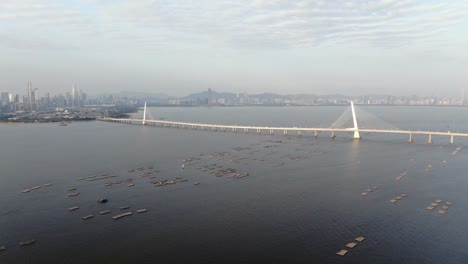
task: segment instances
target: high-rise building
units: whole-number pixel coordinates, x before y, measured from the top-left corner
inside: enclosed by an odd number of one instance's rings
[[[8,104],[9,102],[9,93],[7,92],[2,92],[1,95],[1,100],[3,104]]]
[[[208,105],[211,105],[212,103],[212,92],[210,87],[208,90]]]
[[[15,95],[13,93],[9,93],[9,103],[14,103],[15,101]]]
[[[81,97],[82,92],[77,90],[76,87],[75,83],[74,82],[72,88],[71,97],[72,105],[70,106],[77,108],[75,107],[79,107],[83,106],[81,105],[82,99],[82,95]]]
[[[32,102],[32,96],[33,98],[32,91],[32,85],[30,80],[28,83],[27,98],[27,102]]]

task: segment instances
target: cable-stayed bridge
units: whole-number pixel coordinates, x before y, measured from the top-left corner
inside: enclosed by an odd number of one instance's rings
[[[163,120],[147,119],[147,108],[145,103],[143,115],[143,119],[137,119],[129,118],[125,119],[109,118],[99,118],[100,121],[120,123],[131,124],[135,124],[153,126],[196,129],[205,130],[231,132],[252,132],[260,134],[263,133],[275,134],[280,133],[286,135],[290,132],[297,132],[298,136],[308,132],[311,133],[316,137],[321,132],[330,133],[331,138],[335,138],[337,132],[342,132],[351,133],[353,139],[361,139],[360,132],[365,133],[373,133],[400,134],[407,135],[409,144],[413,142],[413,135],[427,135],[427,143],[431,144],[433,142],[432,137],[435,136],[445,136],[449,138],[449,142],[453,145],[455,137],[468,137],[468,133],[452,132],[425,131],[419,130],[382,129],[377,129],[359,128],[356,113],[353,102],[351,102],[351,110],[353,125],[353,127],[345,128],[334,127],[324,128],[302,127],[280,127],[258,126],[227,125],[200,123],[182,122]]]

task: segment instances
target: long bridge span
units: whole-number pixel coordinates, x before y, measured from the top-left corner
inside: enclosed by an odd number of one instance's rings
[[[336,132],[345,132],[353,134],[352,139],[360,139],[360,132],[365,133],[403,134],[408,136],[408,142],[413,143],[413,135],[425,135],[428,137],[426,142],[430,144],[433,142],[432,137],[435,136],[445,136],[449,138],[449,142],[453,145],[455,137],[468,137],[468,133],[452,132],[425,131],[419,130],[402,130],[380,129],[360,129],[358,126],[357,119],[353,104],[351,101],[351,107],[354,127],[350,128],[324,128],[302,127],[280,127],[258,126],[227,125],[217,124],[198,123],[161,120],[150,120],[146,119],[146,102],[142,119],[128,118],[111,118],[105,117],[97,120],[108,122],[154,126],[180,128],[188,128],[193,129],[229,132],[242,132],[247,133],[252,132],[260,134],[262,133],[277,134],[278,132],[286,135],[290,132],[296,132],[299,136],[307,132],[312,133],[315,137],[322,132],[330,133],[331,138],[336,138]]]

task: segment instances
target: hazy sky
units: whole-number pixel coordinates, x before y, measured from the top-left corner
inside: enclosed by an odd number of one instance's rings
[[[30,0],[0,0],[0,91],[24,92],[29,79],[42,92],[64,92],[71,89],[72,82],[76,82],[77,87],[91,94],[125,90],[130,91],[158,92],[179,95],[211,88],[217,91],[295,93],[315,93],[319,94],[340,93],[351,95],[379,93],[402,95],[418,94],[460,96],[462,88],[468,88],[468,0],[434,1],[406,0],[335,1],[275,0],[93,0],[34,1]]]

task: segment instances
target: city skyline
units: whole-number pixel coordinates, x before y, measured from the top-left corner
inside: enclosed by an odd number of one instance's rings
[[[468,83],[466,72],[468,37],[463,33],[468,32],[467,2],[458,0],[448,2],[411,0],[353,1],[218,1],[189,2],[179,1],[64,1],[4,0],[0,5],[0,24],[4,30],[0,34],[3,78],[0,82],[0,90],[22,91],[27,78],[56,94],[69,85],[69,80],[77,80],[91,94],[101,94],[115,91],[170,92],[178,96],[210,88],[218,90],[234,90],[244,93],[299,93],[318,94],[337,93],[349,95],[370,94],[458,96]]]
[[[351,102],[362,105],[422,105],[461,106],[466,104],[463,89],[461,97],[413,96],[400,96],[380,94],[374,94],[351,96],[339,94],[295,94],[253,93],[219,92],[211,89],[182,96],[173,96],[164,94],[129,92],[120,92],[101,95],[88,96],[82,89],[77,89],[75,83],[72,84],[71,90],[51,95],[48,91],[43,91],[43,97],[38,94],[39,89],[33,86],[31,81],[27,81],[27,90],[23,93],[0,91],[0,113],[44,112],[48,112],[54,109],[70,109],[77,110],[90,107],[119,105],[134,107],[148,102],[153,106],[256,106],[285,106],[342,105]]]

